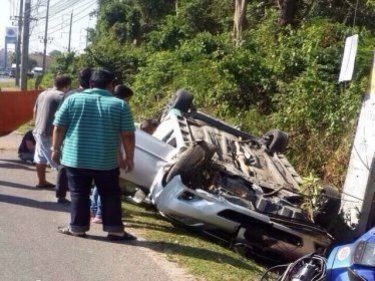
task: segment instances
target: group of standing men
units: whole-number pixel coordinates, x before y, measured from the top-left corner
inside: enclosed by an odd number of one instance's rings
[[[54,88],[47,90],[40,94],[36,102],[34,110],[35,128],[33,132],[36,142],[36,146],[34,159],[37,168],[38,182],[37,187],[52,187],[53,185],[46,180],[45,173],[47,163],[54,168],[60,167],[60,172],[58,178],[57,193],[58,201],[64,201],[66,192],[63,187],[59,186],[66,174],[71,200],[71,217],[70,224],[65,227],[59,227],[58,231],[64,234],[85,237],[90,225],[90,194],[93,181],[101,198],[101,207],[103,230],[108,232],[108,240],[133,240],[137,238],[124,231],[122,220],[121,197],[119,182],[119,167],[132,171],[134,164],[133,160],[135,143],[134,124],[131,112],[126,102],[113,96],[113,92],[116,82],[114,74],[106,69],[98,69],[92,72],[87,68],[80,71],[78,77],[80,88],[69,92],[71,81],[70,77],[66,75],[57,76],[54,80]]]

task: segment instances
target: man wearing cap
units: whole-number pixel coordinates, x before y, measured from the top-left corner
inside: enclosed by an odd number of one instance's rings
[[[120,138],[125,151],[121,164],[128,171],[132,170],[134,165],[133,161],[135,140],[134,133],[135,127],[129,107],[124,101],[116,98],[112,95],[115,77],[110,71],[103,69],[98,69],[91,75],[90,84],[92,88],[70,96],[66,99],[56,114],[54,122],[55,127],[53,135],[52,154],[53,161],[59,161],[61,152],[61,164],[65,166],[71,195],[71,219],[69,227],[60,227],[59,232],[64,234],[85,237],[90,225],[90,192],[93,179],[101,197],[102,210],[103,230],[108,232],[108,240],[133,240],[137,238],[124,231],[123,227],[119,181],[119,169],[117,159]],[[63,143],[63,151],[59,150]]]

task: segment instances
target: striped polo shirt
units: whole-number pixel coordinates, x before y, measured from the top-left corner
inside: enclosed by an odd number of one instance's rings
[[[57,112],[53,124],[56,126],[62,126],[66,128],[66,132],[63,143],[61,163],[66,166],[76,168],[80,168],[96,170],[110,170],[118,167],[117,159],[120,137],[120,132],[131,132],[135,130],[133,119],[128,105],[123,101],[115,97],[109,91],[94,88],[69,96],[63,103]]]

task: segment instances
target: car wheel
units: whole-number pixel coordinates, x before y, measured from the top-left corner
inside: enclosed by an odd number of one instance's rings
[[[341,196],[339,192],[336,188],[331,186],[325,185],[320,192],[317,197],[315,207],[319,210],[314,213],[314,221],[318,224],[328,229],[330,225],[333,221],[334,223],[334,218],[339,212],[340,207],[341,203]]]
[[[180,111],[185,113],[189,111],[190,108],[191,110],[193,99],[193,95],[185,90],[181,89],[180,89],[172,97],[164,108],[161,115],[161,120],[162,120],[166,117],[170,110],[174,108],[180,110]]]
[[[265,144],[271,153],[283,153],[286,149],[288,142],[288,134],[279,130],[276,129],[272,129],[263,135],[262,138],[263,143]]]
[[[180,155],[175,164],[171,168],[167,174],[165,178],[165,184],[172,180],[175,176],[179,174],[183,176],[193,170],[200,171],[196,169],[203,166],[208,163],[211,159],[215,152],[215,147],[212,145],[202,141],[195,145],[190,147]]]

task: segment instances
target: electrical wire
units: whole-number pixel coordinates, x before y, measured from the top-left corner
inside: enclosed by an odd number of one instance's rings
[[[81,9],[79,12],[74,14],[74,16],[77,16],[87,11],[87,8],[91,6],[94,2],[97,2],[94,0],[95,1],[90,0],[92,1],[85,3],[86,4],[81,6],[77,9]],[[61,26],[62,24],[63,23],[59,23],[49,28],[48,33],[53,33],[60,30],[70,25],[70,23],[65,26],[65,27],[62,27]],[[44,31],[41,31],[34,34],[32,35],[36,36],[44,34]],[[56,29],[54,28],[60,28]],[[66,15],[68,15],[67,13]],[[69,14],[70,16],[70,13]]]
[[[69,26],[70,24],[70,23],[67,25],[63,26],[60,28],[51,32],[48,32],[48,34],[52,34],[57,32]],[[86,14],[83,16],[73,21],[72,23],[75,23],[83,19],[91,14],[91,12],[87,13],[89,14]],[[39,39],[39,38],[35,38],[29,41],[34,42],[41,39]]]
[[[88,2],[84,2],[83,5],[73,6],[75,5],[71,6],[68,7],[64,10],[57,11],[57,12],[53,14],[52,12],[51,17],[53,17],[68,9],[73,9],[74,7],[74,10],[83,8],[83,7],[87,8],[85,7],[93,5],[96,1],[97,0],[91,0]]]
[[[75,23],[83,19],[88,16],[93,12],[91,10],[89,13],[85,15],[80,18],[73,21],[72,23]],[[61,28],[49,33],[50,34],[52,34],[61,30],[69,26],[69,24],[63,27],[61,27]]]

